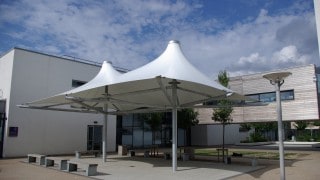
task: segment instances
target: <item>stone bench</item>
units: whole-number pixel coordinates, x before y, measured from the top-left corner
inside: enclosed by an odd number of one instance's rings
[[[131,157],[135,156],[135,151],[133,150],[129,150],[128,156],[129,155]]]
[[[248,156],[244,156],[240,155],[242,156],[231,156],[231,158],[236,160],[237,159],[241,161],[249,161],[253,167],[258,165],[258,159],[255,157]]]
[[[38,163],[40,165],[44,165],[45,163],[45,159],[46,155],[36,154],[30,154],[26,155],[29,157],[27,159],[28,163]]]
[[[171,158],[171,153],[169,152],[164,152],[164,159],[166,160],[170,160]]]
[[[241,157],[247,159],[251,162],[251,166],[255,166],[253,167],[258,166],[258,159],[255,157]]]
[[[63,158],[55,157],[46,157],[45,160],[45,167],[52,166],[54,166],[54,164],[58,164],[59,170],[67,170],[67,162],[68,160]]]
[[[86,151],[75,151],[75,154],[76,158],[81,158],[82,155],[94,155],[94,157],[98,157],[98,156],[100,152],[100,150],[90,150]]]
[[[144,157],[150,157],[150,151],[148,150],[147,149],[144,153]]]
[[[69,161],[67,161],[67,171],[69,172],[73,171],[77,171],[79,167],[80,168],[82,169],[85,170],[85,172],[86,176],[90,176],[97,175],[97,168],[98,164],[94,164],[83,162],[71,160]]]

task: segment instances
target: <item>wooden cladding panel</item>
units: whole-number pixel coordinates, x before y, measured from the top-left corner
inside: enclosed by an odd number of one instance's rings
[[[315,79],[315,65],[308,65],[299,67],[284,69],[280,71],[288,71],[292,73],[292,75],[286,78],[284,83],[281,87],[281,91],[288,90],[294,90],[294,100],[282,101],[282,113],[283,121],[310,120],[319,120],[319,115],[318,100],[317,85]],[[229,84],[231,89],[241,94],[247,95],[250,94],[256,94],[270,92],[274,92],[275,88],[270,82],[262,77],[265,73],[248,75],[230,78]],[[235,107],[232,115],[233,119],[233,123],[250,122],[275,121],[277,120],[276,107],[276,102],[272,102],[264,106]],[[215,123],[211,119],[213,110],[211,109],[198,109],[200,124],[206,124]],[[278,71],[268,72],[269,73],[277,72]]]

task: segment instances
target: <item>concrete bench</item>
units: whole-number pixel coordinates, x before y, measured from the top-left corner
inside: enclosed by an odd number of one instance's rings
[[[164,152],[164,159],[166,160],[170,160],[171,158],[171,153],[169,152]]]
[[[135,156],[135,151],[133,150],[129,150],[128,156],[129,155],[131,157]]]
[[[244,157],[242,158],[246,158],[250,160],[251,162],[251,166],[257,166],[258,164],[258,159],[255,157]]]
[[[46,157],[45,155],[37,154],[28,154],[27,157],[28,155],[28,160],[27,158],[28,163],[34,163],[32,162],[37,163],[40,165],[44,165],[45,163],[45,157]]]
[[[82,155],[95,155],[93,156],[98,157],[98,155],[100,152],[100,150],[89,150],[87,151],[81,151],[83,152],[79,151],[75,151],[75,154],[76,158],[81,158]]]
[[[147,149],[144,153],[144,157],[149,157],[150,155],[150,151],[148,150]]]
[[[192,147],[185,147],[184,149],[184,153],[190,154],[189,155],[189,159],[191,160],[195,159],[195,149]]]
[[[54,164],[58,164],[59,170],[67,170],[67,162],[68,160],[63,158],[55,157],[46,157],[45,160],[45,167],[52,166],[54,166]]]
[[[80,168],[84,170],[85,170],[85,172],[86,176],[90,176],[97,175],[97,168],[98,164],[94,164],[83,162],[77,161],[73,161],[74,160],[70,161],[67,161],[67,171],[69,172],[73,171],[77,171],[79,167]]]
[[[232,159],[238,159],[238,160],[243,162],[245,161],[249,161],[253,167],[258,165],[258,159],[256,157],[246,156],[231,156]]]

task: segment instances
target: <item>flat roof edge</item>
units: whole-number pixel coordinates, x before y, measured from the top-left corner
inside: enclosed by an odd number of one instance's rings
[[[6,51],[0,55],[0,59],[1,58],[7,54],[14,50],[20,50],[29,52],[38,54],[52,57],[75,62],[82,63],[95,66],[100,67],[102,66],[102,62],[97,62],[85,59],[83,59],[71,56],[65,55],[55,55],[38,51],[34,50],[32,50],[25,48],[18,47],[14,47]],[[123,72],[128,72],[129,70],[124,68],[112,66],[118,71]]]

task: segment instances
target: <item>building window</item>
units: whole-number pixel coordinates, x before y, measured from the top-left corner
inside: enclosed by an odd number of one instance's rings
[[[77,87],[81,86],[87,83],[88,82],[77,80],[72,80],[72,87],[76,88]]]
[[[169,146],[173,143],[171,141],[172,137],[171,118],[172,118],[171,113],[165,113],[164,119],[160,129],[152,133],[150,126],[142,119],[140,114],[132,114],[117,116],[117,144],[125,145],[131,148],[135,148],[150,147],[153,143],[153,139],[155,144],[165,147]],[[180,141],[183,142],[185,141]]]
[[[276,93],[274,92],[267,92],[269,93],[264,93],[254,94],[246,95],[246,96],[261,102],[272,102],[276,101]],[[280,96],[282,101],[283,100],[294,100],[294,90],[287,90],[285,91],[281,91]]]

